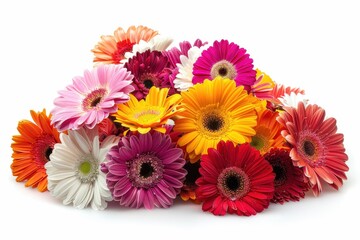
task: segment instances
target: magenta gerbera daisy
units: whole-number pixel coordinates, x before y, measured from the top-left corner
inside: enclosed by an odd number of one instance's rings
[[[169,67],[169,63],[168,58],[158,51],[152,51],[148,50],[142,53],[138,53],[133,57],[129,59],[125,66],[134,76],[133,83],[135,90],[132,94],[139,100],[144,99],[149,92],[149,89],[153,86],[160,88],[170,88],[169,93],[167,94],[171,95],[175,93],[175,90],[171,84],[169,78],[172,72]]]
[[[274,176],[271,165],[260,155],[259,151],[249,145],[248,143],[236,146],[230,141],[225,142],[221,140],[218,144],[216,149],[212,148],[208,149],[208,154],[202,155],[200,164],[201,166],[199,170],[201,176],[195,183],[199,186],[196,190],[197,200],[204,201],[202,207],[203,211],[209,211],[216,215],[225,215],[227,212],[233,214],[249,216],[262,211],[267,208],[273,196],[274,190]]]
[[[215,41],[212,46],[202,52],[202,54],[195,63],[193,69],[193,84],[202,83],[206,79],[213,79],[219,76],[224,78],[228,78],[236,81],[237,86],[241,85],[244,86],[245,90],[250,90],[256,79],[256,72],[253,68],[253,61],[246,52],[245,48],[240,48],[236,43],[230,43],[226,40],[219,41]]]
[[[298,201],[305,196],[305,192],[309,189],[309,184],[304,181],[305,180],[303,174],[302,169],[293,165],[292,160],[289,155],[289,151],[286,149],[273,149],[271,150],[263,156],[272,166],[275,177],[274,183],[275,189],[274,195],[271,201],[275,203],[283,204],[285,202],[294,201]]]
[[[91,70],[85,70],[84,75],[73,78],[73,84],[66,87],[66,89],[59,92],[59,97],[55,99],[54,103],[55,107],[52,111],[52,124],[61,131],[70,129],[75,130],[85,126],[91,129],[112,113],[116,112],[118,104],[126,102],[130,99],[129,94],[135,88],[131,85],[133,76],[121,65],[101,65]]]
[[[347,161],[348,157],[345,152],[343,141],[344,139],[343,134],[337,133],[336,119],[332,118],[325,119],[325,110],[318,106],[309,104],[305,107],[304,102],[299,102],[297,108],[289,107],[285,107],[285,111],[278,117],[278,121],[287,129],[281,132],[291,147],[290,156],[295,166],[302,168],[304,174],[309,180],[314,195],[319,195],[322,190],[322,184],[320,179],[332,186],[333,188],[338,189],[342,186],[343,182],[346,178],[345,172],[349,169],[345,162]]]
[[[141,135],[133,135],[129,137],[123,137],[117,146],[113,147],[108,154],[108,161],[103,168],[103,172],[107,173],[106,180],[109,188],[115,201],[118,201],[121,205],[129,207],[138,208],[143,206],[147,209],[151,209],[154,207],[161,207],[166,208],[172,205],[173,201],[183,185],[186,173],[186,171],[183,167],[186,161],[182,158],[183,153],[181,149],[174,147],[169,136],[158,132],[149,132]]]

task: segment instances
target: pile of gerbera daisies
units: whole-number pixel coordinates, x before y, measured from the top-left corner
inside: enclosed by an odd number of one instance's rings
[[[18,123],[19,135],[12,136],[13,161],[11,168],[16,180],[43,192],[48,191],[66,205],[71,204],[78,208],[106,209],[108,201],[114,201],[126,207],[151,209],[155,207],[169,208],[178,196],[185,201],[190,201],[202,205],[202,209],[217,215],[233,214],[250,216],[262,211],[268,207],[270,202],[282,204],[289,201],[299,201],[309,189],[317,196],[322,192],[322,185],[327,184],[338,190],[341,186],[348,170],[347,157],[343,143],[343,135],[337,132],[336,119],[326,118],[324,109],[309,102],[301,89],[288,87],[274,82],[268,75],[254,68],[252,60],[246,50],[235,43],[224,40],[209,43],[198,39],[193,43],[185,41],[171,48],[172,40],[147,27],[141,26],[132,26],[126,30],[119,28],[111,35],[103,36],[93,50],[95,67],[84,72],[83,76],[74,77],[72,82],[60,92],[50,113],[30,111],[33,121],[23,120]]]

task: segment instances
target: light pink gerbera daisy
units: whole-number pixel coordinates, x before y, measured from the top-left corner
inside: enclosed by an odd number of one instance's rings
[[[213,45],[206,50],[203,51],[201,56],[197,60],[194,64],[193,71],[193,84],[202,83],[206,79],[213,79],[219,76],[230,79],[235,80],[237,86],[244,86],[244,89],[249,91],[251,87],[254,83],[256,79],[256,72],[253,68],[253,61],[246,52],[245,48],[240,48],[236,43],[230,43],[226,40],[219,41],[215,41]]]
[[[305,106],[303,102],[300,101],[297,108],[289,107],[285,107],[285,111],[278,117],[278,121],[287,129],[281,132],[291,147],[290,155],[294,165],[302,168],[305,176],[309,179],[310,185],[315,196],[319,195],[322,190],[322,180],[331,185],[333,188],[338,189],[342,186],[343,182],[346,178],[345,172],[349,169],[345,162],[347,161],[348,157],[345,152],[343,141],[343,134],[337,133],[336,119],[332,118],[325,119],[325,110],[316,105],[309,105]]]
[[[147,209],[152,209],[154,206],[166,208],[172,205],[173,201],[182,188],[186,173],[186,171],[183,167],[186,161],[182,158],[183,152],[180,148],[175,148],[169,136],[155,131],[144,134],[128,136],[122,138],[118,145],[113,147],[108,153],[108,160],[102,168],[102,171],[106,173],[106,180],[109,188],[115,201],[126,207],[139,208],[143,206]]]
[[[72,85],[67,86],[65,90],[59,91],[59,97],[55,99],[54,103],[55,107],[52,111],[52,124],[60,131],[68,130],[69,129],[76,130],[85,125],[86,126],[91,129],[112,113],[116,112],[117,108],[117,104],[123,103],[129,100],[129,93],[133,91],[135,87],[131,86],[133,76],[121,65],[101,65],[98,67],[84,72],[84,76],[74,77]]]

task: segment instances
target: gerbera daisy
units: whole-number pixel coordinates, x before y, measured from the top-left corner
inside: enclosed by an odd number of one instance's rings
[[[282,107],[292,107],[296,108],[297,107],[299,102],[303,102],[305,106],[308,104],[309,99],[303,94],[299,93],[297,94],[293,92],[290,92],[290,94],[285,93],[284,96],[283,96],[277,99],[281,102],[280,103],[279,105]]]
[[[278,104],[281,103],[279,99],[280,98],[285,96],[285,94],[286,94],[290,95],[291,93],[300,94],[305,94],[305,91],[299,88],[285,87],[284,85],[280,84],[275,84],[275,85],[271,92],[272,100],[273,101]]]
[[[178,112],[183,110],[179,105],[182,100],[181,95],[177,94],[172,95],[169,97],[167,97],[169,89],[165,88],[160,89],[152,86],[145,100],[138,101],[134,95],[130,94],[130,99],[127,103],[118,105],[118,111],[112,116],[116,117],[115,122],[120,122],[122,126],[130,129],[130,131],[137,131],[143,134],[149,132],[151,129],[165,133],[166,129],[164,126],[168,120],[178,113]]]
[[[117,65],[100,65],[100,66],[89,71],[88,70],[84,72],[84,77],[79,76],[73,79],[73,84],[68,86],[65,90],[59,91],[59,97],[54,100],[55,107],[52,111],[52,124],[61,131],[70,129],[74,130],[78,129],[84,125],[89,128],[93,128],[97,124],[117,110],[117,104],[125,102],[129,100],[129,93],[133,91],[134,87],[130,85],[133,77],[123,66]]]
[[[197,84],[192,87],[186,92],[182,92],[184,112],[179,113],[179,118],[175,120],[175,124],[174,131],[185,133],[178,141],[179,146],[186,146],[186,151],[189,155],[192,162],[196,161],[196,156],[207,153],[207,149],[216,147],[217,143],[222,140],[230,140],[236,143],[251,142],[251,136],[255,135],[256,118],[257,118],[254,101],[254,97],[248,95],[243,86],[236,87],[235,82],[229,79],[225,79],[218,77],[212,81],[206,80],[201,84]]]
[[[280,148],[284,146],[285,140],[281,134],[282,126],[278,123],[276,119],[279,116],[278,112],[274,112],[266,109],[258,113],[257,124],[255,128],[256,134],[252,138],[250,145],[254,147],[259,150],[262,155],[269,151],[270,149],[275,147]]]
[[[152,209],[154,206],[166,208],[172,205],[173,201],[183,185],[186,172],[183,168],[185,161],[182,157],[182,150],[178,148],[174,147],[169,136],[153,131],[145,134],[135,135],[128,137],[123,137],[117,146],[113,147],[108,154],[108,161],[105,165],[107,174],[106,180],[109,188],[115,201],[119,201],[120,205],[136,208],[139,208],[143,206],[147,209]]]
[[[203,155],[200,164],[201,166],[199,171],[201,176],[196,182],[198,186],[196,193],[198,199],[204,201],[202,207],[203,211],[209,211],[216,215],[225,215],[226,213],[249,216],[262,211],[267,208],[274,192],[274,176],[271,165],[261,156],[257,150],[251,147],[248,143],[234,146],[234,143],[221,141],[218,144],[216,149],[212,148],[208,149],[208,154]]]
[[[138,43],[142,40],[147,42],[159,33],[149,28],[139,25],[141,26],[132,26],[127,29],[127,31],[120,27],[114,31],[114,36],[110,35],[104,36],[101,37],[101,40],[95,47],[92,51],[94,53],[95,57],[93,61],[96,63],[115,64],[119,64],[122,59],[124,59],[125,52],[131,52],[134,44]]]
[[[178,72],[177,76],[176,74],[176,79],[172,82],[174,83],[174,87],[179,91],[186,91],[193,85],[192,81],[193,77],[193,68],[194,64],[197,60],[201,54],[203,50],[197,47],[193,47],[187,52],[187,56],[183,55],[180,56],[180,63],[177,64]]]
[[[136,89],[132,94],[139,100],[143,99],[149,93],[149,89],[153,86],[161,88],[169,88],[169,95],[175,94],[175,90],[172,86],[169,80],[169,74],[171,74],[171,70],[168,69],[169,65],[168,58],[158,51],[152,51],[148,50],[142,53],[138,53],[132,58],[124,65],[134,76],[132,86]]]
[[[309,105],[305,106],[303,102],[300,102],[297,108],[285,108],[285,112],[281,113],[278,120],[286,129],[281,132],[291,147],[290,157],[291,157],[295,166],[302,168],[305,175],[309,180],[313,193],[317,196],[322,190],[322,180],[329,184],[336,189],[342,186],[343,182],[346,178],[345,172],[349,169],[345,162],[347,161],[348,157],[345,153],[345,149],[343,143],[343,134],[337,133],[336,119],[332,118],[325,119],[325,110],[316,105]]]
[[[298,201],[305,196],[305,192],[309,189],[309,184],[304,182],[304,178],[302,170],[292,164],[292,160],[289,155],[289,151],[285,149],[273,149],[268,153],[263,156],[272,166],[275,177],[274,183],[275,189],[274,195],[271,201],[275,203],[283,204],[284,202],[293,201]]]
[[[256,69],[256,80],[252,86],[251,85],[251,90],[250,92],[254,94],[257,98],[265,100],[269,100],[272,99],[272,89],[274,88],[275,84],[271,78],[270,77],[270,76],[263,72],[258,69]]]
[[[142,53],[148,50],[151,51],[159,51],[161,52],[166,50],[172,42],[173,40],[171,38],[159,35],[154,36],[149,42],[141,40],[140,41],[139,43],[134,45],[131,52],[127,52],[125,55],[125,59],[121,60],[122,63],[126,63],[129,59],[133,57],[138,53]]]
[[[245,90],[249,91],[254,83],[256,79],[256,72],[253,68],[253,61],[246,52],[245,48],[241,48],[234,43],[230,43],[226,40],[216,41],[215,40],[214,45],[203,51],[201,55],[194,64],[193,71],[194,76],[193,81],[194,84],[198,83],[202,83],[206,79],[214,79],[219,76],[225,78],[235,80],[237,86],[244,86]]]
[[[11,145],[13,152],[12,156],[13,160],[11,167],[13,175],[17,176],[16,181],[21,182],[26,181],[25,186],[28,187],[30,186],[34,188],[36,187],[41,192],[46,191],[48,182],[46,172],[44,165],[50,160],[49,156],[51,155],[55,144],[60,142],[59,133],[50,122],[51,115],[47,116],[45,109],[41,112],[36,112],[32,110],[30,112],[34,122],[26,120],[20,121],[17,128],[20,134],[21,135],[14,135],[12,139],[14,141]]]
[[[200,161],[198,161],[194,163],[192,163],[188,161],[185,165],[184,168],[187,172],[186,177],[184,181],[184,185],[181,190],[180,195],[181,199],[185,201],[191,200],[195,202],[199,202],[197,201],[196,200],[196,195],[195,191],[197,187],[195,183],[196,181],[200,176],[199,170],[200,166]]]
[[[109,136],[100,143],[98,134],[98,130],[96,127],[93,129],[82,128],[76,131],[69,130],[68,135],[62,134],[60,136],[62,143],[56,144],[49,161],[45,166],[48,176],[48,187],[51,194],[62,201],[64,205],[73,204],[73,206],[82,209],[89,205],[96,210],[104,210],[107,206],[107,202],[112,200],[111,194],[106,185],[105,174],[100,171],[100,164],[105,161],[107,153],[111,147],[117,144],[118,138],[114,136]]]
[[[171,67],[175,68],[181,61],[180,58],[181,55],[188,57],[188,53],[191,48],[195,47],[200,48],[206,45],[207,43],[208,42],[204,42],[199,39],[198,39],[196,40],[195,40],[194,44],[192,44],[188,41],[184,41],[179,43],[179,48],[175,47],[165,52],[163,52],[165,56],[167,56],[171,65]]]

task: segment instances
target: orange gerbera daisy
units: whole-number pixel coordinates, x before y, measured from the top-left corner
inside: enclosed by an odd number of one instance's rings
[[[258,113],[257,125],[255,128],[256,134],[252,138],[251,145],[260,151],[261,155],[267,153],[270,149],[275,147],[280,148],[284,146],[285,140],[281,134],[281,130],[283,130],[282,126],[278,123],[276,119],[279,115],[279,113],[266,109]]]
[[[50,123],[51,115],[47,117],[45,109],[41,112],[36,112],[32,110],[30,112],[34,122],[26,120],[20,121],[17,128],[20,134],[21,135],[14,135],[12,139],[14,141],[11,145],[13,152],[12,156],[13,160],[11,167],[13,175],[17,176],[16,181],[21,182],[26,181],[25,186],[28,187],[30,186],[34,188],[36,187],[41,192],[47,191],[47,175],[44,167],[45,163],[49,161],[49,157],[53,149],[55,144],[60,142],[59,133]]]
[[[101,36],[101,40],[95,47],[92,51],[94,53],[95,57],[93,61],[96,63],[113,64],[119,64],[122,59],[124,59],[124,54],[127,52],[131,52],[134,45],[140,42],[140,40],[146,41],[146,42],[158,34],[158,32],[147,27],[139,25],[141,26],[132,26],[127,29],[127,31],[120,27],[114,31],[114,36],[111,35]]]

